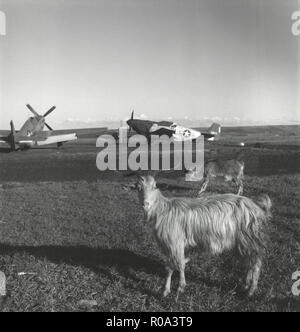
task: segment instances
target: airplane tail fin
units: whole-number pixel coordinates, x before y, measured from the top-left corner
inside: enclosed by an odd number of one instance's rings
[[[221,125],[216,123],[213,123],[209,129],[208,130],[209,133],[213,135],[218,136],[221,134]]]

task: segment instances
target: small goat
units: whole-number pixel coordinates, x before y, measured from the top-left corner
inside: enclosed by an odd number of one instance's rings
[[[243,195],[243,188],[244,166],[244,162],[233,159],[231,160],[227,160],[223,161],[223,160],[210,161],[205,164],[203,181],[201,189],[199,193],[201,193],[205,191],[209,182],[213,178],[222,178],[226,181],[232,181],[239,187],[237,195]]]
[[[248,198],[232,194],[205,196],[197,198],[166,198],[160,192],[153,177],[140,177],[136,186],[138,190],[140,203],[142,204],[147,220],[152,223],[156,239],[161,249],[168,259],[167,269],[168,273],[164,293],[164,297],[171,293],[171,278],[175,270],[180,271],[180,282],[177,293],[184,291],[186,285],[185,276],[185,267],[189,260],[185,256],[185,248],[198,246],[215,255],[220,254],[225,251],[235,249],[241,258],[246,259],[248,271],[245,288],[251,297],[257,288],[262,262],[262,256],[264,249],[263,225],[270,215],[271,201],[267,195],[263,195],[255,202]]]

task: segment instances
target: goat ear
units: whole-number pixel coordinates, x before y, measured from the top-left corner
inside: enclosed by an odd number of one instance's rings
[[[157,188],[156,181],[154,177],[152,177],[151,185],[152,189],[156,189]]]

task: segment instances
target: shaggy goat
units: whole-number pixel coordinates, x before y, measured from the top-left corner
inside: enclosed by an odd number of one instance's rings
[[[203,181],[201,189],[199,193],[205,192],[207,186],[209,182],[212,178],[217,178],[217,177],[225,179],[225,181],[232,181],[239,187],[237,195],[243,195],[243,188],[244,166],[244,162],[233,159],[231,160],[222,160],[210,161],[205,164]]]
[[[168,259],[167,269],[168,273],[164,293],[166,297],[171,291],[171,278],[175,270],[180,271],[180,281],[178,292],[183,292],[186,286],[185,275],[185,265],[190,260],[185,257],[185,249],[189,247],[201,246],[201,248],[215,255],[235,248],[239,256],[246,260],[248,271],[245,288],[251,297],[257,288],[262,262],[262,254],[264,250],[263,225],[270,215],[271,201],[267,195],[263,195],[258,198],[256,203],[248,198],[232,194],[205,196],[197,198],[166,198],[160,192],[153,177],[146,177],[140,177],[136,186],[138,190],[140,203],[142,204],[147,220],[152,223],[156,239],[161,249]]]

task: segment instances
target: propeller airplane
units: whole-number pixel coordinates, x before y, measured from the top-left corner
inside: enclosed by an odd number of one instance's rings
[[[27,104],[27,108],[32,112],[34,116],[30,117],[24,124],[19,131],[16,131],[13,121],[10,122],[10,132],[5,131],[1,131],[0,134],[4,134],[4,136],[0,136],[0,143],[4,143],[10,147],[11,151],[15,151],[19,149],[23,150],[37,146],[42,146],[52,144],[57,144],[58,147],[62,146],[63,143],[71,141],[77,140],[77,136],[76,133],[69,133],[61,135],[56,135],[50,125],[46,121],[46,117],[50,115],[56,108],[55,105],[51,108],[43,115],[38,114],[33,108],[33,107]],[[44,131],[45,125],[50,131]]]
[[[14,122],[10,121],[10,131],[6,131],[0,130],[0,146],[4,145],[9,147],[11,151],[22,150],[30,149],[29,148],[55,144],[60,147],[67,142],[77,140],[79,136],[83,138],[92,137],[99,137],[99,135],[110,134],[118,139],[118,130],[114,129],[109,130],[105,128],[66,130],[62,130],[54,131],[52,127],[47,123],[46,118],[56,109],[55,105],[51,108],[43,115],[38,114],[31,105],[27,104],[27,107],[33,115],[24,124],[19,131],[15,130]],[[150,143],[152,135],[173,137],[175,141],[195,140],[202,135],[207,141],[213,141],[219,137],[221,133],[221,126],[215,123],[205,131],[201,131],[196,128],[192,129],[181,126],[173,122],[167,121],[159,121],[159,122],[134,118],[134,111],[132,111],[131,117],[127,122],[129,129],[129,136],[134,131],[138,134],[146,137]],[[44,131],[45,126],[48,130]]]
[[[157,122],[148,120],[134,119],[134,111],[132,111],[131,118],[127,122],[129,129],[129,134],[133,130],[137,133],[146,137],[150,142],[151,138],[151,135],[157,135],[159,136],[166,135],[169,137],[173,137],[175,141],[179,141],[194,140],[201,136],[204,136],[205,140],[213,141],[220,136],[221,132],[221,125],[214,123],[206,131],[202,132],[197,129],[186,128],[175,123],[174,122],[164,121]]]

